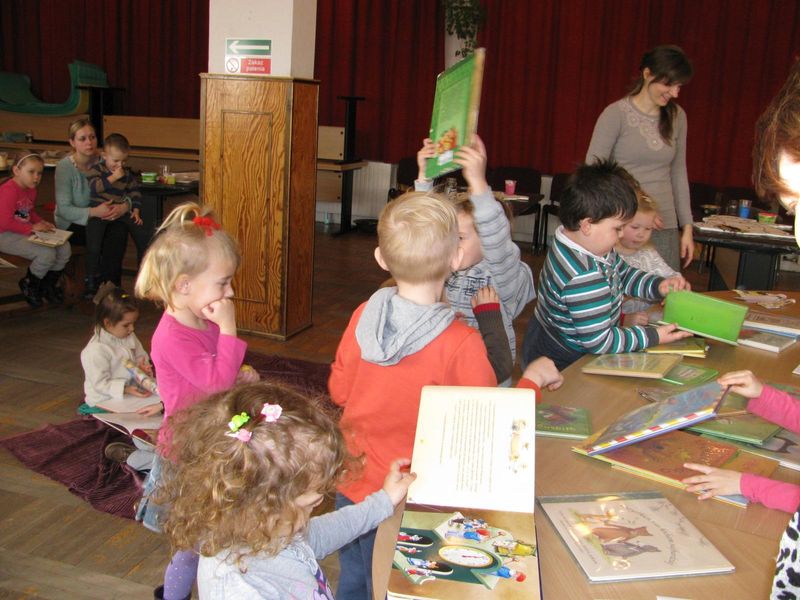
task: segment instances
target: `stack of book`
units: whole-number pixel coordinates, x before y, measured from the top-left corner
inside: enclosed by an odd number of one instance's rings
[[[746,317],[739,335],[738,344],[778,353],[794,345],[800,336],[800,319],[783,315],[779,315],[751,310]]]
[[[677,354],[689,358],[706,358],[709,347],[705,340],[700,337],[691,337],[666,344],[661,344],[644,349],[646,353],[655,354]]]
[[[625,472],[679,488],[686,488],[681,480],[696,473],[683,467],[684,463],[691,462],[722,468],[768,476],[778,467],[778,462],[771,457],[745,452],[739,446],[718,439],[723,436],[742,442],[769,439],[781,428],[752,415],[739,415],[743,406],[740,400],[729,401],[730,393],[714,381],[673,395],[663,400],[646,405],[624,415],[591,437],[585,443],[572,447],[575,452],[598,458]],[[715,497],[719,500],[741,506],[747,506],[747,500],[741,495]],[[717,437],[702,437],[676,430],[687,426],[691,429],[713,435]],[[735,418],[719,418],[719,415],[737,413]]]

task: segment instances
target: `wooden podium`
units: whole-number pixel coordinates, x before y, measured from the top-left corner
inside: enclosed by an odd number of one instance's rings
[[[201,200],[215,209],[223,225],[240,243],[242,262],[233,283],[238,329],[283,340],[311,325],[315,209],[318,82],[289,78],[201,74]]]

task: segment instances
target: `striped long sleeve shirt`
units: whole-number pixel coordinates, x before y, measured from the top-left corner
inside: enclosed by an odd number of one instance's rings
[[[613,250],[604,257],[596,257],[567,238],[561,227],[557,232],[540,274],[538,301],[534,316],[549,333],[567,347],[579,352],[596,354],[638,351],[658,343],[658,334],[654,326],[618,327],[623,294],[653,301],[662,299],[658,287],[663,278],[637,269],[628,265]]]

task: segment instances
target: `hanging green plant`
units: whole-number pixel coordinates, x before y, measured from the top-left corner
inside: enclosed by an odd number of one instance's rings
[[[486,11],[479,0],[441,0],[445,13],[445,20],[446,30],[449,35],[455,35],[462,43],[461,49],[455,52],[456,56],[465,57],[473,53],[477,46],[477,33],[483,25],[486,19]]]

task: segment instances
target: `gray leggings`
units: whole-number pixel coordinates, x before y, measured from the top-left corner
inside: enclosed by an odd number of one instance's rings
[[[29,241],[27,236],[12,232],[1,232],[0,237],[0,252],[22,257],[32,261],[29,268],[31,273],[37,277],[42,278],[50,271],[60,271],[64,269],[71,255],[71,248],[68,242],[54,248],[40,245]]]

